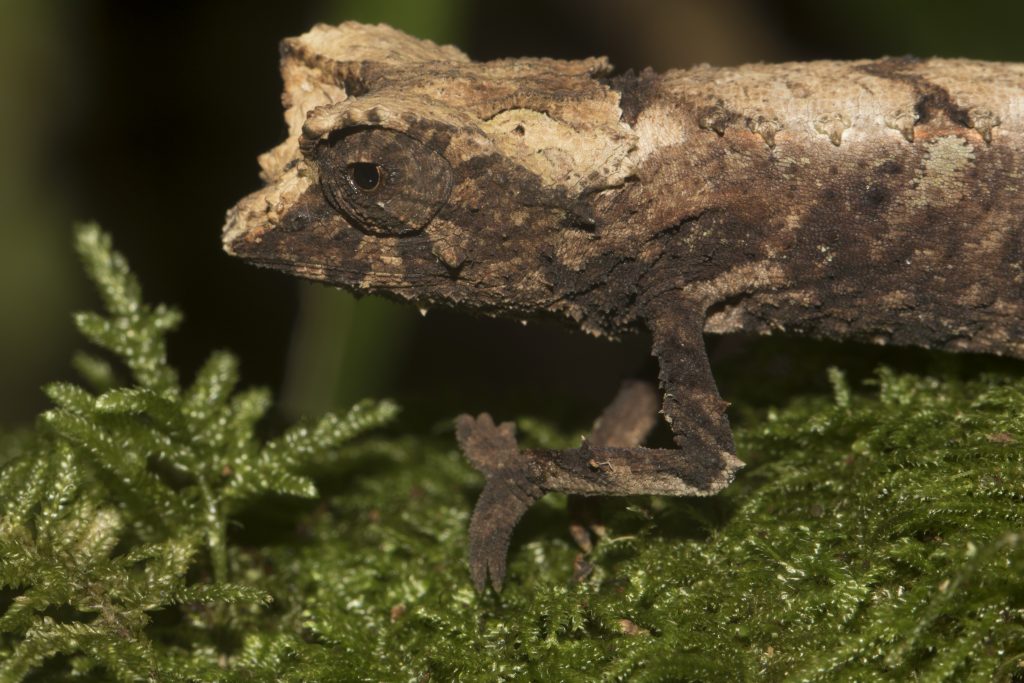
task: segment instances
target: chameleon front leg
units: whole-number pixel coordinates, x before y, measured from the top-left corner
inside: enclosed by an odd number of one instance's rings
[[[681,310],[661,311],[647,320],[652,337],[652,352],[659,360],[659,378],[663,394],[662,411],[672,430],[675,442],[688,458],[697,458],[705,465],[704,478],[696,484],[698,492],[681,491],[676,495],[712,495],[731,483],[734,473],[744,465],[736,456],[733,438],[726,413],[729,404],[720,397],[709,363],[703,338],[703,308],[695,306]]]
[[[488,478],[470,523],[470,572],[476,588],[483,591],[489,575],[496,592],[501,589],[506,569],[506,556],[513,529],[527,509],[548,491],[587,495],[639,495],[646,494],[708,496],[726,487],[742,464],[733,454],[732,439],[724,413],[725,405],[714,386],[699,330],[687,336],[667,330],[662,334],[654,330],[654,351],[661,363],[661,379],[665,394],[663,410],[671,423],[678,449],[649,449],[634,446],[651,429],[650,410],[617,399],[595,427],[595,434],[604,444],[588,440],[579,448],[562,450],[518,449],[513,423],[495,424],[487,413],[475,419],[465,414],[457,418],[456,435],[467,459]],[[684,392],[693,392],[693,404],[683,402]]]

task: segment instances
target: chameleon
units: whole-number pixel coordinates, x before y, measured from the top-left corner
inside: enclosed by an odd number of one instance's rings
[[[649,384],[627,383],[578,449],[519,449],[512,423],[495,424],[489,414],[457,417],[455,434],[468,460],[486,476],[469,528],[469,573],[478,590],[503,587],[510,536],[521,515],[547,491],[592,495],[712,496],[728,485],[742,466],[705,350],[704,334],[789,332],[820,338],[1024,357],[1024,65],[955,59],[886,58],[850,61],[821,61],[615,73],[606,58],[472,60],[456,48],[412,37],[386,25],[321,25],[280,44],[287,140],[258,158],[264,185],[229,210],[222,234],[225,251],[249,262],[355,292],[385,295],[424,308],[446,306],[490,316],[555,317],[594,335],[611,338],[646,328],[659,368],[660,398]],[[659,411],[672,429],[673,448],[643,447]]]

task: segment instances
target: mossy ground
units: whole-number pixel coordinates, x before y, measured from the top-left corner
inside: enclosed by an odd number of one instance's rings
[[[255,425],[270,403],[264,391],[235,392],[236,370],[231,356],[217,353],[192,385],[182,388],[163,357],[163,336],[178,320],[172,310],[142,305],[137,286],[97,228],[79,231],[79,248],[108,305],[108,316],[79,316],[79,328],[126,363],[133,380],[118,389],[110,367],[92,356],[78,360],[94,388],[49,387],[56,405],[33,429],[0,441],[0,681],[33,680],[696,680],[1012,680],[1024,663],[1024,380],[999,374],[967,380],[878,372],[872,385],[852,391],[838,371],[831,373],[832,396],[795,397],[782,407],[746,420],[736,434],[747,468],[725,493],[712,500],[608,499],[601,502],[604,535],[587,561],[593,571],[573,581],[576,551],[567,538],[564,498],[549,496],[526,517],[513,544],[508,585],[501,595],[473,593],[465,563],[466,527],[481,480],[460,457],[451,434],[354,436],[393,417],[390,403],[367,404],[263,442]],[[570,440],[542,422],[520,421],[522,440],[552,445]]]

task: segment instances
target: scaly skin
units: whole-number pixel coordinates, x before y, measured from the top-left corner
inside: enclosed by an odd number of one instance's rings
[[[362,293],[386,294],[425,307],[441,305],[506,316],[556,315],[596,335],[613,336],[641,325],[650,331],[661,371],[662,411],[673,429],[677,450],[641,449],[651,411],[620,408],[643,392],[624,393],[585,447],[561,452],[518,451],[512,430],[482,418],[460,417],[458,435],[468,457],[489,479],[474,518],[470,555],[475,584],[501,586],[508,538],[521,513],[544,493],[711,495],[729,484],[738,467],[728,421],[705,355],[702,333],[788,331],[830,338],[1024,357],[1024,196],[1024,66],[963,60],[890,59],[694,69],[611,77],[608,62],[525,59],[475,63],[456,50],[406,36],[387,27],[349,24],[319,27],[281,46],[289,139],[260,159],[266,185],[230,210],[223,237],[226,250],[254,263]],[[633,437],[606,440],[609,419]]]

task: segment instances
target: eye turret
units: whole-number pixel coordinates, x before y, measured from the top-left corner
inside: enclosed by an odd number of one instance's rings
[[[452,172],[449,163],[439,154],[409,135],[384,128],[362,126],[343,130],[319,143],[312,152],[312,159],[318,168],[322,189],[329,203],[362,231],[396,237],[420,231],[446,203],[451,190]]]

